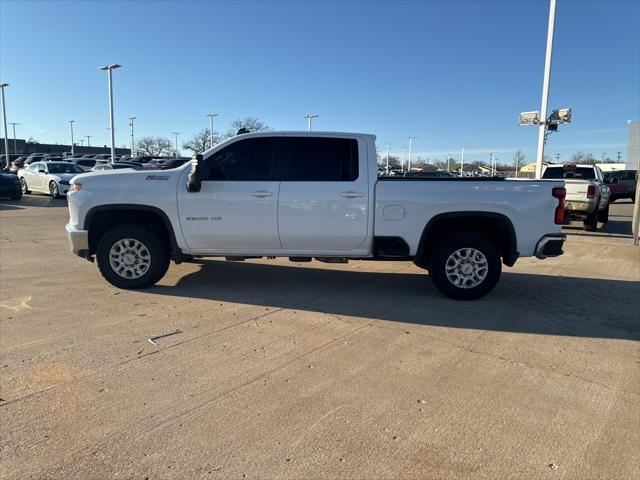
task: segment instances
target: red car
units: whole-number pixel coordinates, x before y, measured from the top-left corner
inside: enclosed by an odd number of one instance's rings
[[[628,198],[635,202],[635,197],[637,181],[637,170],[619,170],[605,173],[605,181],[611,190],[609,202],[613,202],[620,199]]]

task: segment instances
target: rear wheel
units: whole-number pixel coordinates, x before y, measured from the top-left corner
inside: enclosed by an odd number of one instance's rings
[[[21,178],[20,181],[21,186],[21,190],[23,194],[30,194],[31,192],[28,188],[26,181],[24,178]]]
[[[96,255],[99,269],[105,279],[113,285],[119,288],[130,289],[145,288],[153,285],[163,277],[169,267],[169,254],[167,246],[148,228],[135,224],[126,224],[115,227],[104,235],[98,244]]]
[[[585,218],[583,222],[583,229],[586,231],[595,231],[597,228],[598,215],[597,206],[596,209]]]
[[[474,300],[487,294],[496,286],[501,274],[501,262],[500,257],[494,245],[484,236],[480,234],[456,234],[445,238],[436,248],[430,258],[428,264],[429,274],[435,285],[440,291],[451,298],[463,300]]]
[[[609,210],[609,204],[608,204],[605,209],[599,211],[597,217],[597,221],[601,222],[602,223],[606,223],[608,222]]]
[[[19,191],[18,191],[12,196],[11,197],[12,200],[19,200],[21,199],[23,195],[21,190]]]

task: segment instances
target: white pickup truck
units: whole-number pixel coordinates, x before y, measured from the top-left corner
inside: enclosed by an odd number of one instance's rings
[[[75,176],[68,197],[70,219],[66,228],[72,252],[90,260],[97,259],[99,269],[107,281],[120,288],[141,288],[153,285],[163,277],[171,259],[178,263],[205,256],[218,256],[233,260],[279,256],[298,262],[315,260],[340,263],[350,260],[408,260],[428,270],[438,290],[455,299],[477,299],[492,290],[501,275],[501,262],[511,267],[519,256],[547,257],[560,255],[565,237],[560,231],[564,213],[564,185],[562,181],[506,181],[502,179],[393,177],[378,177],[375,136],[366,134],[303,132],[269,132],[238,135],[195,157],[193,161],[175,169],[156,172],[116,170]]]
[[[598,222],[608,223],[610,188],[606,185],[603,174],[599,167],[594,165],[585,165],[568,164],[564,165],[548,165],[542,175],[542,179],[564,179],[566,189],[565,208],[565,217],[570,218],[577,218],[583,220],[583,229],[590,231],[596,230]]]

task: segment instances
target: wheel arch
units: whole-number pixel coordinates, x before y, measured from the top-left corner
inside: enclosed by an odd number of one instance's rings
[[[110,204],[97,206],[90,209],[85,216],[83,228],[89,232],[89,255],[95,254],[99,240],[105,233],[117,225],[133,223],[149,226],[158,232],[162,237],[170,252],[171,256],[177,264],[183,260],[182,252],[178,245],[173,227],[170,220],[164,211],[154,206],[130,204]]]
[[[416,253],[414,263],[423,268],[427,268],[428,260],[439,242],[448,235],[459,233],[485,233],[499,251],[505,265],[512,267],[519,256],[517,249],[517,236],[512,222],[506,215],[494,212],[480,211],[459,211],[439,214],[430,219],[423,230]]]

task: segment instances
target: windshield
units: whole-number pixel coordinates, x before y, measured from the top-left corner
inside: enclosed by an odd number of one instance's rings
[[[75,173],[84,173],[84,170],[80,167],[74,164],[49,164],[48,169],[49,173],[70,173],[68,174]]]
[[[560,168],[558,167],[550,167],[546,169],[542,177],[544,179],[579,179],[588,180],[595,179],[595,172],[593,167],[565,167]]]

